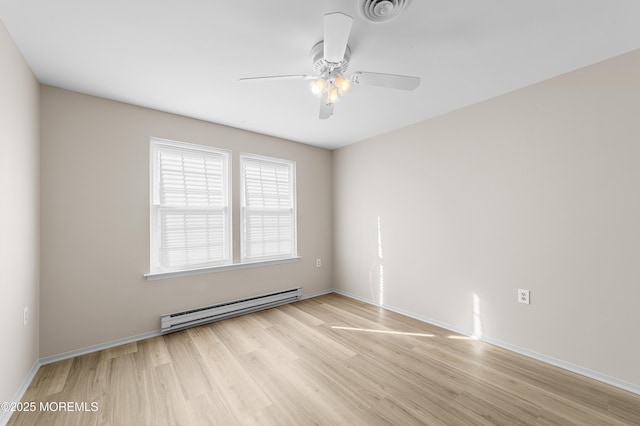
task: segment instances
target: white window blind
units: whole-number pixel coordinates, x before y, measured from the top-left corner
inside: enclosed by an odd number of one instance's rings
[[[296,255],[295,169],[295,163],[291,161],[241,154],[240,158],[241,190],[241,261],[246,262],[291,257]]]
[[[151,144],[152,189],[151,200],[151,272],[160,272],[181,270],[230,263],[231,257],[229,190],[229,152],[202,146],[152,139]]]

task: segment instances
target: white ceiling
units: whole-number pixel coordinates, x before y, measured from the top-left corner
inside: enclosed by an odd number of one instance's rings
[[[303,1],[299,0],[261,1],[255,0],[0,0],[0,17],[41,83],[333,149],[469,105],[640,47],[640,0],[413,0],[406,12],[391,23],[374,24],[364,21],[357,11],[358,0]],[[336,105],[333,119],[318,120],[319,100],[310,93],[307,81],[238,82],[241,77],[288,74],[312,73],[309,51],[322,37],[324,13],[339,10],[355,18],[349,44],[352,50],[349,71],[368,71],[420,76],[423,84],[412,92],[358,85]]]

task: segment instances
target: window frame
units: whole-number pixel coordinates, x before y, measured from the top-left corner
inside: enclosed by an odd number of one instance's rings
[[[265,262],[298,258],[297,251],[297,202],[296,179],[296,163],[295,161],[242,152],[239,155],[240,202],[240,228],[239,232],[240,248],[240,262],[246,264],[250,263]],[[263,256],[247,257],[247,242],[246,221],[247,217],[246,196],[246,182],[245,169],[244,165],[245,161],[250,161],[287,166],[290,185],[289,189],[290,207],[289,206],[291,227],[290,234],[290,250],[288,253]]]
[[[232,197],[232,155],[231,151],[208,146],[151,137],[150,142],[150,272],[147,276],[185,272],[229,265],[233,263],[233,247],[232,228],[233,224]],[[223,206],[214,208],[204,207],[202,208],[160,206],[160,172],[159,156],[162,149],[184,153],[220,156],[222,160],[222,174]],[[160,253],[160,245],[162,237],[161,221],[160,217],[163,212],[171,210],[184,211],[193,210],[194,214],[205,211],[223,211],[223,259],[190,264],[173,267],[162,264]]]

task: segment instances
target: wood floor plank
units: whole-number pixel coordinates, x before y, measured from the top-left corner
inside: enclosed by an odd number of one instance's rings
[[[528,358],[344,296],[330,294],[94,353],[42,366],[25,393],[23,402],[57,404],[61,402],[98,403],[97,412],[39,410],[14,413],[8,425],[217,425],[419,425],[581,425],[640,425],[640,395],[633,394]]]
[[[189,333],[185,331],[166,335],[164,338],[172,361],[172,365],[180,379],[179,383],[186,400],[192,399],[209,392],[212,390],[210,379],[207,373],[204,361],[194,345]]]
[[[146,424],[161,425],[183,425],[188,426],[192,424],[190,420],[188,404],[181,389],[181,379],[171,363],[165,363],[151,368],[150,381],[152,387],[151,398],[148,404],[151,409],[155,411],[152,418],[148,419]]]
[[[144,361],[153,367],[157,367],[171,362],[171,357],[168,350],[163,336],[156,336],[158,337],[151,338],[138,342],[138,350],[144,354]]]
[[[261,348],[260,343],[256,340],[255,335],[256,329],[251,327],[251,323],[244,317],[237,317],[230,321],[223,321],[213,325],[218,335],[225,338],[233,352],[239,355],[250,353],[258,350]]]
[[[279,309],[285,314],[290,316],[296,320],[308,326],[314,327],[322,325],[325,323],[325,320],[306,312],[304,309],[304,307],[309,305],[308,301],[302,301],[301,303],[284,305]]]
[[[219,378],[211,383],[214,391],[207,395],[219,394],[221,399],[225,402],[231,412],[238,418],[242,419],[253,416],[257,412],[273,404],[270,399],[255,382],[238,359],[215,333],[213,327],[201,327],[187,330],[204,361],[209,376]]]
[[[637,396],[628,392],[612,389],[610,395],[608,405],[608,411],[611,416],[621,421],[627,422],[631,424],[640,425],[640,412],[639,403]]]
[[[349,358],[357,354],[345,345],[340,344],[325,335],[316,327],[312,327],[301,323],[277,309],[267,310],[268,318],[273,322],[273,326],[270,330],[276,329],[280,334],[283,339],[287,339],[291,347],[295,347],[301,350],[313,353],[321,352],[327,357],[334,359],[338,362]]]
[[[145,372],[138,371],[136,367],[136,361],[133,355],[125,352],[122,356],[108,357],[110,366],[108,387],[113,390],[106,397],[105,405],[109,406],[109,412],[111,416],[107,418],[109,424],[121,424],[128,421],[134,424],[142,424],[144,413],[145,401],[149,399],[147,392],[151,391],[144,386],[147,379]]]
[[[335,419],[331,410],[327,409],[331,405],[324,405],[320,406],[320,402],[324,402],[320,395],[316,393],[313,383],[306,382],[299,380],[300,374],[294,361],[284,368],[277,360],[271,358],[268,351],[256,351],[243,357],[243,363],[261,389],[281,406],[280,414],[286,419],[284,423],[293,424],[329,424]]]
[[[74,360],[72,358],[59,362],[42,366],[30,386],[25,393],[24,399],[31,401],[58,393],[62,391],[67,380]]]

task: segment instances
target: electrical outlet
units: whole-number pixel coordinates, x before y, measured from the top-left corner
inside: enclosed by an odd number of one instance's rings
[[[29,308],[27,307],[25,307],[23,311],[23,324],[25,327],[28,323],[29,321]]]
[[[530,290],[522,289],[518,289],[518,303],[529,304],[530,304]]]
[[[319,268],[321,267],[321,259],[317,258],[319,259],[316,259],[316,267]]]

